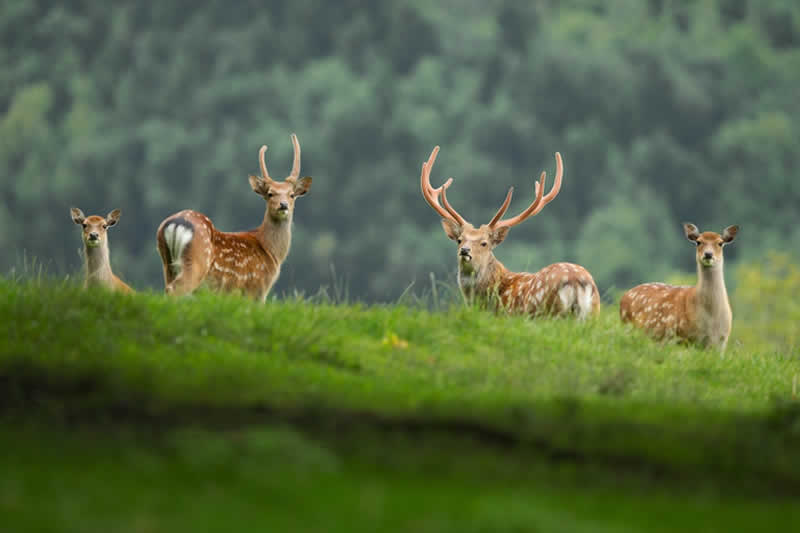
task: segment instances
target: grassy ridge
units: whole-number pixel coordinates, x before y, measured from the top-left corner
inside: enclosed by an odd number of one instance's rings
[[[74,287],[0,282],[0,405],[3,414],[2,439],[15,452],[0,460],[6,479],[0,483],[0,510],[11,512],[26,526],[45,525],[48,517],[30,511],[45,500],[61,519],[78,508],[91,508],[111,479],[121,495],[141,489],[141,462],[153,483],[175,485],[155,492],[145,514],[155,530],[173,530],[187,524],[189,501],[169,503],[168,493],[212,478],[226,487],[199,499],[249,518],[282,520],[286,530],[303,530],[299,516],[321,525],[337,518],[348,521],[350,531],[387,521],[406,531],[424,509],[433,522],[421,521],[420,530],[509,530],[527,524],[565,524],[564,531],[628,528],[653,530],[652,516],[660,516],[665,531],[710,522],[740,527],[798,519],[787,500],[800,492],[800,410],[791,400],[792,377],[800,372],[798,355],[734,346],[724,355],[673,345],[658,345],[618,323],[614,308],[588,323],[503,317],[460,307],[442,313],[397,306],[371,308],[284,301],[259,305],[234,297],[203,294],[177,301],[146,294],[128,296],[82,291]],[[281,504],[241,508],[250,490],[308,496],[313,512],[285,494]],[[106,520],[130,516],[138,508],[124,496],[87,527],[102,531]],[[95,462],[105,465],[80,478],[84,488],[68,495],[45,489],[57,479],[73,478]],[[364,485],[382,494],[379,502],[366,503],[362,522],[356,502],[373,497]],[[459,507],[477,508],[472,521],[458,514]],[[688,511],[676,518],[668,510],[677,504]],[[54,440],[65,443],[59,454],[51,453]],[[492,510],[503,501],[514,511]],[[581,501],[585,512],[572,508]]]

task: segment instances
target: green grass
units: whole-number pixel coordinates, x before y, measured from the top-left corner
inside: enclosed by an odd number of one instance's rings
[[[800,353],[733,341],[725,355],[676,345],[661,345],[620,324],[613,306],[589,322],[501,317],[461,306],[438,312],[402,306],[335,305],[294,300],[255,304],[237,297],[200,294],[176,301],[152,294],[125,296],[48,283],[0,281],[0,473],[0,515],[18,531],[238,531],[268,527],[275,531],[716,531],[788,529],[800,519],[794,500],[800,495],[800,407],[792,397],[792,380],[800,371]]]

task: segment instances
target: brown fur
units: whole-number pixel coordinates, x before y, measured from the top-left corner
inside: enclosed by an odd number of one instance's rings
[[[82,240],[84,244],[85,272],[84,288],[99,286],[112,290],[127,293],[134,292],[131,288],[113,273],[111,268],[107,229],[116,224],[122,212],[117,209],[108,214],[106,218],[96,215],[86,217],[80,209],[72,207],[70,213],[73,220],[76,224],[82,226]]]
[[[534,273],[523,272],[519,273],[506,272],[498,288],[504,307],[521,313],[557,315],[566,314],[582,315],[576,303],[564,302],[558,293],[563,289],[568,288],[584,291],[591,291],[591,314],[598,313],[600,306],[599,292],[591,275],[586,269],[579,265],[568,263],[556,263],[545,267]]]
[[[578,265],[567,263],[554,263],[534,273],[511,273],[493,254],[494,248],[503,242],[511,227],[536,214],[557,195],[560,188],[563,167],[560,154],[556,153],[557,169],[555,182],[550,193],[543,197],[545,177],[543,172],[535,188],[535,200],[521,214],[506,220],[502,218],[510,203],[513,189],[509,191],[502,206],[490,223],[476,228],[457,213],[447,202],[446,190],[452,182],[452,178],[435,190],[430,185],[429,174],[438,152],[437,146],[422,169],[421,184],[423,196],[432,208],[442,216],[442,225],[447,236],[458,243],[457,254],[459,264],[458,279],[460,289],[467,300],[491,307],[501,307],[511,313],[536,315],[543,314],[553,315],[574,314],[580,318],[584,318],[599,311],[600,305],[599,293],[591,275],[586,269]]]
[[[696,257],[698,280],[697,286],[673,286],[660,283],[649,283],[636,286],[625,293],[620,302],[620,316],[623,322],[630,322],[646,331],[657,340],[676,338],[704,346],[716,346],[724,351],[730,334],[732,323],[732,315],[724,282],[723,265],[723,246],[733,241],[738,231],[738,226],[729,226],[722,235],[712,232],[699,233],[695,225],[686,223],[683,227],[687,238],[696,245]]]
[[[300,163],[299,143],[293,134],[292,138],[295,148],[295,160],[291,175],[281,182],[272,180],[268,175],[263,157],[267,146],[263,146],[260,153],[262,177],[250,176],[251,188],[267,202],[263,223],[257,229],[241,232],[223,232],[218,230],[207,216],[192,210],[185,210],[170,216],[162,222],[157,231],[157,248],[162,259],[166,292],[177,295],[189,293],[205,282],[212,289],[222,291],[240,291],[252,298],[263,301],[278,278],[281,266],[288,255],[291,243],[291,228],[295,199],[307,193],[311,185],[312,177],[298,178]],[[191,236],[179,258],[173,257],[165,230],[172,225],[173,232],[176,224],[191,229]]]
[[[468,224],[458,229],[446,220],[443,225],[449,237],[459,244],[457,255],[459,263],[458,282],[464,296],[470,301],[475,301],[488,306],[498,305],[509,312],[517,314],[550,315],[575,314],[583,318],[600,310],[599,292],[591,275],[583,266],[569,263],[557,263],[549,265],[534,273],[509,271],[493,254],[493,249],[502,242],[508,231],[494,232],[485,225],[477,229]],[[590,292],[590,312],[580,311],[577,296],[584,296]],[[469,249],[469,256],[462,255],[461,249]]]

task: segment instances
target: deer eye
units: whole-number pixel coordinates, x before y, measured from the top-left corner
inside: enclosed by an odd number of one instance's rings
[[[702,243],[699,241],[695,241],[696,246],[698,246],[699,247]]]
[[[108,225],[107,227],[107,224],[103,224],[102,227],[103,229],[107,229]]]
[[[481,245],[483,247],[485,247],[489,244],[486,242],[482,242]]]
[[[290,198],[294,198],[295,196],[294,192],[293,194],[292,192],[290,195]]]
[[[88,225],[87,223],[82,223],[83,230],[84,229],[86,229]]]
[[[275,195],[271,192],[269,192],[268,191],[267,196],[270,198],[274,196]]]
[[[461,244],[462,243],[462,239],[460,238],[458,238],[457,241],[458,244]]]

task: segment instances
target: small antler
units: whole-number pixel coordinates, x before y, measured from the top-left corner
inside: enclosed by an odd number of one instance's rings
[[[297,136],[293,133],[291,136],[294,152],[294,156],[292,169],[289,178],[298,179],[300,174],[301,156],[301,151],[299,143]]]
[[[528,208],[518,215],[506,220],[500,220],[505,213],[510,203],[511,198],[513,191],[513,187],[509,191],[505,201],[497,213],[489,224],[491,228],[506,227],[512,227],[537,214],[549,203],[557,196],[560,191],[563,174],[563,163],[560,153],[556,151],[555,155],[557,166],[554,184],[551,190],[547,195],[543,196],[543,192],[545,187],[546,172],[542,172],[539,181],[535,183],[534,200]]]
[[[453,183],[453,178],[449,178],[444,184],[437,188],[433,188],[430,183],[430,172],[438,154],[440,148],[437,144],[433,149],[427,162],[422,164],[421,177],[421,188],[422,194],[427,202],[442,218],[450,220],[464,226],[465,220],[446,202],[445,190]],[[445,207],[440,206],[439,200],[441,194]]]
[[[265,160],[265,154],[267,150],[267,145],[262,145],[259,151],[259,161],[262,175],[262,179],[269,182],[274,181],[269,175],[266,165]]]

